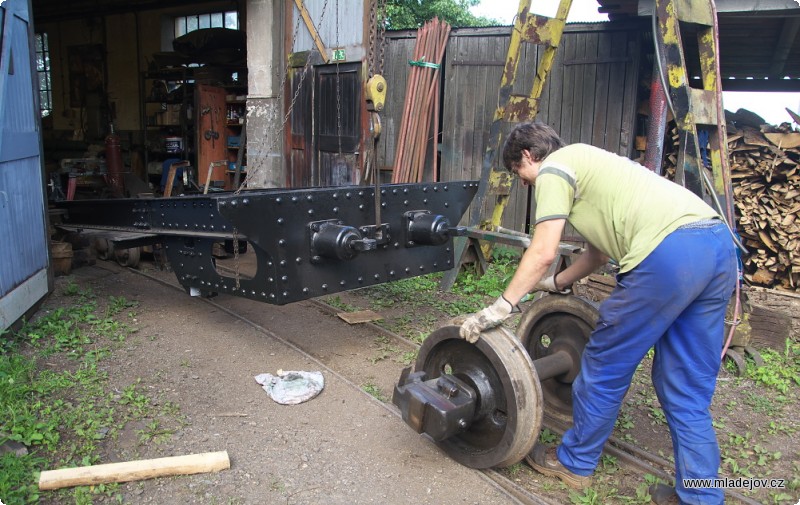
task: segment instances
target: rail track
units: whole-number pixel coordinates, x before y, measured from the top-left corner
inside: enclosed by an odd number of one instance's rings
[[[515,502],[527,505],[556,505],[568,501],[565,491],[534,472],[516,479],[507,470],[475,470],[494,486],[502,490]],[[665,481],[672,481],[672,463],[659,455],[651,453],[613,436],[607,443],[603,453],[616,459],[625,470],[628,478],[638,479],[643,483],[647,474]],[[295,343],[243,314],[234,304],[228,303],[229,299],[216,299],[202,298],[204,302],[291,348],[353,388],[358,390],[366,397],[394,415],[400,417],[400,411],[388,401],[384,401],[366,392],[349,373],[336,369]],[[362,325],[381,337],[412,349],[419,349],[419,344],[368,321]],[[569,421],[560,416],[545,413],[543,426],[555,433],[563,434],[569,426]],[[129,268],[130,271],[183,293],[183,288],[174,281],[172,276],[167,280],[140,270]],[[726,490],[726,499],[748,505],[758,505],[758,502],[734,490]],[[339,312],[337,308],[316,299],[305,302],[332,316]]]

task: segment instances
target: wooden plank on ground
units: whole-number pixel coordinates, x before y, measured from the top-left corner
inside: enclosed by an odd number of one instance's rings
[[[90,466],[43,471],[39,478],[39,490],[51,490],[69,487],[107,483],[133,481],[165,476],[184,475],[209,472],[215,472],[231,468],[227,451],[219,451],[181,456],[126,462],[114,463]]]
[[[383,319],[381,315],[371,310],[363,310],[361,311],[336,313],[338,317],[350,324],[356,324],[375,321]]]

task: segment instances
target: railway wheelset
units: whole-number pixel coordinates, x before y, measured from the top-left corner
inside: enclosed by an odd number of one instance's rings
[[[573,295],[547,294],[535,301],[523,312],[515,334],[502,325],[484,332],[474,345],[460,338],[458,322],[443,326],[429,335],[421,346],[415,364],[404,370],[393,392],[393,403],[399,407],[404,421],[418,433],[426,435],[449,456],[465,466],[478,469],[509,466],[520,461],[531,451],[539,436],[545,409],[554,414],[572,417],[572,384],[579,373],[582,353],[598,318],[597,305]]]

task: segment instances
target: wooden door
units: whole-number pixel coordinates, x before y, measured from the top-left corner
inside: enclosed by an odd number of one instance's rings
[[[225,143],[226,139],[225,131],[226,111],[226,92],[224,88],[202,84],[198,84],[196,89],[197,105],[196,109],[197,117],[196,136],[198,184],[205,185],[209,168],[212,162],[227,161],[228,157]],[[210,186],[215,186],[214,181],[220,181],[227,182],[227,165],[213,166]]]
[[[314,178],[312,172],[312,161],[313,157],[309,155],[312,138],[312,120],[311,103],[313,80],[309,75],[314,73],[310,65],[309,67],[298,67],[290,69],[284,107],[290,111],[287,140],[288,160],[286,174],[286,187],[293,188],[314,186]]]
[[[33,52],[30,42],[34,39],[28,0],[6,0],[0,3],[0,237],[0,304],[0,330],[6,329],[30,309],[49,292],[53,283],[48,268],[49,260],[44,177],[41,159],[41,138],[38,91]]]
[[[359,150],[361,130],[362,84],[360,63],[348,63],[337,65],[318,66],[315,70],[314,123],[316,131],[315,161],[318,178],[315,183],[320,186],[335,186],[359,183]]]

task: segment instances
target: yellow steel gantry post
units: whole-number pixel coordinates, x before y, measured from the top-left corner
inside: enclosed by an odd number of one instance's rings
[[[687,0],[656,0],[655,4],[657,20],[656,45],[666,66],[661,71],[668,103],[673,112],[679,136],[679,148],[675,178],[676,182],[686,187],[702,198],[709,196],[719,202],[720,211],[731,224],[732,212],[732,202],[731,179],[728,161],[727,136],[722,99],[719,66],[717,15],[713,0],[702,2]],[[696,32],[702,88],[692,88],[687,68],[683,37],[690,32]],[[699,151],[707,146],[701,144],[699,133],[704,130],[708,133],[708,156],[713,174],[710,178],[705,172],[705,164]]]
[[[504,124],[531,121],[538,115],[540,98],[559,46],[572,0],[560,0],[555,19],[530,13],[531,0],[521,0],[513,27],[498,96],[498,106],[495,112],[483,161],[481,176],[470,219],[467,237],[457,239],[455,246],[455,268],[446,273],[441,284],[444,290],[450,289],[454,283],[461,266],[472,250],[478,257],[480,266],[484,261],[477,240],[513,242],[513,236],[503,240],[496,240],[496,231],[500,225],[515,179],[498,162],[497,155],[502,148]],[[537,44],[545,48],[537,68],[529,95],[514,95],[513,90],[517,77],[517,72],[523,43]],[[494,207],[488,220],[484,218],[490,198],[494,200]]]

